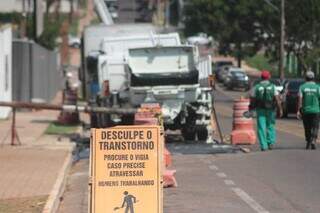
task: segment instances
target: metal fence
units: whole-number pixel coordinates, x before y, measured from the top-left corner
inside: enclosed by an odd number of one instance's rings
[[[16,101],[33,101],[50,102],[56,95],[57,91],[61,89],[63,84],[62,77],[62,73],[58,63],[58,52],[48,50],[36,43],[31,41],[18,40],[14,40],[12,48],[13,48],[13,100]]]

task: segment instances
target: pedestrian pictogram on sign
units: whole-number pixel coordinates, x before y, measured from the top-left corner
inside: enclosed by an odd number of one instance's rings
[[[130,194],[126,191],[122,194],[124,194],[123,202],[121,206],[122,207],[115,207],[114,209],[115,211],[121,209],[121,208],[125,208],[125,213],[134,213],[134,204],[138,202],[135,196],[134,196]]]
[[[163,142],[160,135],[160,126],[121,126],[107,129],[92,129],[90,175],[91,173],[91,203],[90,212],[95,213],[109,213],[113,212],[130,213],[162,213],[162,189],[161,178],[162,162]]]

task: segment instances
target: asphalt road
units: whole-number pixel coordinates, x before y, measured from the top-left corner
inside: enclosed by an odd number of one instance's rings
[[[167,145],[172,153],[173,157],[173,167],[177,170],[176,177],[179,187],[164,189],[164,213],[212,213],[247,213],[254,212],[258,213],[277,212],[292,213],[297,212],[316,213],[320,212],[320,184],[318,183],[320,175],[320,155],[319,150],[304,150],[305,144],[303,136],[303,128],[301,122],[292,117],[287,119],[277,120],[277,130],[278,140],[274,150],[260,153],[258,143],[250,147],[251,153],[243,153],[233,149],[217,147],[212,145],[169,140]],[[67,186],[58,213],[86,213],[88,206],[88,172],[89,164],[87,152],[81,152],[82,158],[74,164],[69,176]],[[232,126],[232,107],[233,99],[247,95],[241,91],[228,91],[220,90],[215,93],[216,106],[220,124],[225,135],[230,134]],[[137,16],[135,0],[124,0],[119,2],[119,18],[117,22],[125,23],[133,22]]]
[[[278,119],[277,126],[277,144],[274,150],[266,152],[260,152],[257,145],[253,148],[253,152],[249,154],[219,156],[214,165],[218,167],[240,187],[268,212],[320,212],[320,185],[318,181],[320,173],[320,169],[318,165],[320,158],[319,151],[304,150],[305,144],[304,140],[302,122],[293,117],[286,119]],[[216,94],[217,105],[224,110],[232,106],[229,97],[233,99],[246,95],[242,92],[218,91]],[[230,113],[224,113],[220,109],[220,120],[225,131],[229,132],[231,128],[230,126],[231,118]],[[264,212],[260,210],[255,212]]]
[[[173,155],[174,167],[177,171],[176,176],[178,183],[178,188],[164,189],[164,213],[170,213],[212,212],[231,213],[235,212],[246,213],[255,212],[259,213],[274,212],[286,212],[291,213],[298,212],[315,213],[320,212],[320,184],[318,183],[320,175],[320,168],[318,164],[320,160],[319,150],[304,150],[305,145],[301,127],[301,122],[293,118],[278,121],[277,128],[278,141],[274,150],[260,153],[258,144],[250,146],[251,152],[247,153],[231,150],[227,153],[222,154],[220,149],[211,145],[168,140],[168,146]],[[87,195],[85,192],[87,188],[88,160],[84,159],[76,163],[70,177],[66,192],[59,213],[86,212],[86,202],[83,202]],[[232,126],[232,100],[241,96],[244,92],[217,91],[215,95],[219,121],[225,134],[229,134]]]

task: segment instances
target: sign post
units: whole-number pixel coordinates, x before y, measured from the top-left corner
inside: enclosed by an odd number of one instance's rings
[[[162,188],[162,171],[163,141],[160,133],[162,129],[158,126],[121,126],[117,127],[104,129],[92,129],[90,165],[91,183],[90,213],[112,213],[116,212],[127,213],[163,213]]]

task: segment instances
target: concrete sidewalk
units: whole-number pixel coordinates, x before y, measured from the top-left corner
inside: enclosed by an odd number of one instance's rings
[[[69,142],[69,138],[58,138],[58,136],[48,135],[43,134],[50,123],[56,120],[59,112],[49,111],[44,111],[16,112],[16,119],[17,129],[22,145],[10,146],[10,137],[11,119],[0,121],[0,201],[0,212],[38,212],[46,206],[48,212],[55,207],[59,192],[64,183],[64,176],[72,162],[72,151],[75,145]],[[8,138],[4,140],[7,134],[9,134]]]

